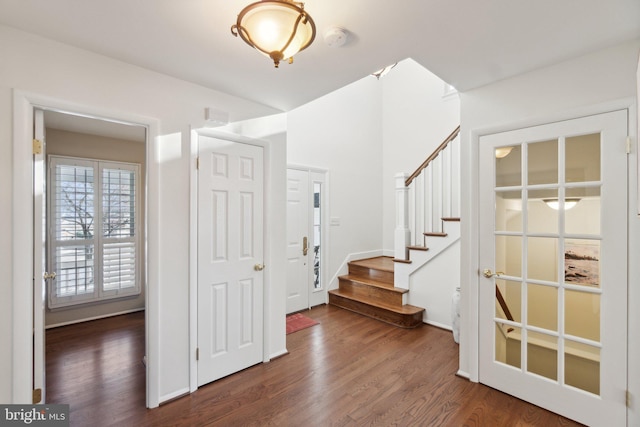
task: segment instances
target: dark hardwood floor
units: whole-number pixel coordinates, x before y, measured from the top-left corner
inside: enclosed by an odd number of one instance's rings
[[[144,320],[142,312],[47,331],[47,382],[49,403],[70,403],[71,426],[264,426],[546,426],[575,426],[579,424],[482,385],[455,376],[458,364],[458,348],[449,332],[425,325],[414,329],[401,329],[333,306],[321,306],[302,313],[317,320],[320,324],[286,336],[289,354],[266,364],[261,364],[202,387],[194,393],[150,410],[145,408],[144,367],[141,360],[144,353]]]

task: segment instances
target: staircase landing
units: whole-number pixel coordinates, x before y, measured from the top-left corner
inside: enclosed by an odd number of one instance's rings
[[[424,309],[403,303],[408,290],[394,287],[394,262],[392,257],[376,257],[349,262],[349,275],[339,276],[339,289],[329,290],[329,303],[336,306],[404,328],[414,328],[422,324]]]

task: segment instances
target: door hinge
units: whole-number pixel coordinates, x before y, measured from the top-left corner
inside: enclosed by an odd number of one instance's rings
[[[33,404],[37,404],[41,402],[42,398],[42,389],[40,388],[38,388],[33,390],[32,398],[32,402]]]
[[[199,361],[199,348],[196,348],[196,361]]]
[[[627,408],[631,408],[632,400],[632,396],[629,390],[626,390],[625,403]]]
[[[199,170],[200,163],[200,159],[198,156],[196,159],[196,169]]]
[[[631,153],[631,144],[632,146],[631,138],[632,137],[628,136],[626,138],[626,153],[629,154]]]
[[[43,144],[42,146],[42,141],[38,139],[33,139],[33,155],[42,154]]]

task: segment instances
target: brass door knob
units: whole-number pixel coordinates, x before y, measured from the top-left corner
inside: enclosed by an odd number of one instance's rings
[[[504,272],[497,272],[495,273],[491,271],[493,270],[488,269],[484,269],[482,272],[483,276],[487,278],[498,277],[504,274]]]
[[[265,267],[265,265],[261,264],[257,264],[254,266],[254,270],[257,271],[262,271]]]

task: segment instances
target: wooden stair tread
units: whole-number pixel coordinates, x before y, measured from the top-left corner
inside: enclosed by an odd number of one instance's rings
[[[395,313],[406,315],[413,315],[419,313],[421,313],[425,310],[422,308],[406,304],[402,306],[396,306],[379,302],[362,296],[356,297],[346,292],[341,291],[338,289],[334,289],[329,291],[329,293],[343,298],[356,301],[375,307],[386,310],[391,311]]]
[[[428,251],[429,249],[429,248],[425,246],[413,245],[409,245],[411,246],[407,246],[407,249],[411,250]]]
[[[376,270],[390,272],[394,272],[393,258],[391,257],[381,256],[383,257],[377,257],[358,260],[349,262],[349,265],[353,265]]]
[[[443,221],[452,222],[460,222],[460,218],[458,217],[444,217],[440,219]]]
[[[328,290],[329,304],[403,328],[414,328],[422,325],[425,309],[402,303],[406,301],[405,295],[409,290],[394,287],[394,257],[373,257],[368,259],[355,260],[348,263],[349,273],[338,278],[339,284],[338,289]]]
[[[449,234],[442,232],[424,232],[426,233],[422,233],[426,236],[443,237],[445,237]]]
[[[364,276],[351,274],[345,275],[337,277],[340,279],[358,283],[378,288],[381,288],[391,292],[401,293],[402,294],[408,292],[408,289],[397,288],[392,284],[387,282]]]

